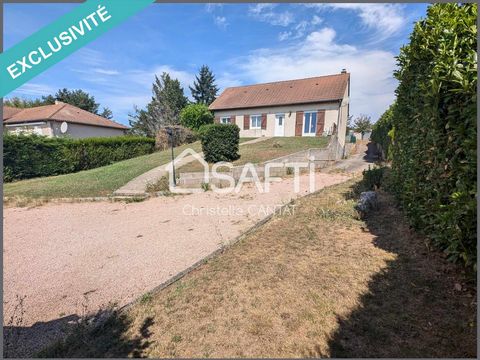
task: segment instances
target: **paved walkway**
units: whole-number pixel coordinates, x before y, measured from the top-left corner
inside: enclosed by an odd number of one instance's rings
[[[121,197],[134,197],[136,196],[141,197],[146,196],[146,189],[149,184],[154,184],[163,177],[168,175],[167,168],[171,166],[171,162],[157,167],[135,178],[114,192],[114,196]],[[177,167],[187,164],[196,160],[194,156],[187,156],[174,164]],[[271,137],[261,137],[241,143],[240,146],[251,144],[269,139]],[[199,153],[202,157],[203,157],[203,153]]]

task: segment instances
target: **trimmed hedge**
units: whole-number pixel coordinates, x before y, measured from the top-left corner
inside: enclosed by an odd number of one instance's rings
[[[35,135],[15,135],[5,134],[3,138],[4,164],[4,182],[23,179],[64,174],[90,169],[111,164],[115,162],[150,153],[154,151],[155,140],[150,138],[127,136],[79,139],[61,138],[51,138]]]
[[[370,140],[378,145],[379,145],[382,156],[384,159],[391,160],[391,139],[393,136],[393,116],[395,109],[395,102],[383,113],[377,122],[373,125]]]
[[[238,126],[234,124],[212,124],[208,125],[205,125],[200,128],[199,133],[201,137],[202,148],[204,155],[205,161],[212,163],[223,161],[233,161],[241,157],[238,153],[239,149],[239,134],[240,130]]]
[[[431,5],[428,9],[426,18],[416,23],[408,45],[403,47],[398,58],[399,69],[394,75],[399,81],[396,104],[393,116],[392,177],[395,193],[414,227],[432,239],[433,243],[447,253],[451,261],[459,261],[470,267],[476,268],[477,180],[477,121],[477,4],[444,3]]]

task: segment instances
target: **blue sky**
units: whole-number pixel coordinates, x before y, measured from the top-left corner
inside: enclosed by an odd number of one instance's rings
[[[101,105],[110,107],[116,121],[126,124],[135,104],[142,108],[150,99],[154,75],[166,71],[180,80],[187,96],[191,95],[188,88],[202,64],[208,64],[213,71],[221,89],[231,86],[339,73],[343,67],[351,73],[351,113],[354,117],[360,114],[368,114],[375,121],[393,100],[396,83],[392,75],[395,65],[395,58],[401,46],[407,42],[415,21],[425,16],[427,4],[340,4],[153,4],[13,92],[8,97],[16,96],[34,98],[53,93],[59,88],[82,89],[92,94]],[[70,4],[4,4],[4,48],[7,49],[78,5]]]

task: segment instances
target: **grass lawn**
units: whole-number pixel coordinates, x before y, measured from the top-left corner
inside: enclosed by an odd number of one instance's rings
[[[168,163],[171,159],[171,150],[163,151],[126,160],[102,167],[70,174],[24,180],[4,184],[4,198],[17,198],[32,199],[42,198],[49,199],[54,198],[85,197],[106,196],[136,177],[158,166]],[[190,147],[197,151],[201,151],[201,146],[199,142],[184,145],[175,149],[175,155],[177,155],[186,148]]]
[[[250,162],[256,164],[286,155],[311,148],[321,148],[327,146],[329,138],[325,137],[277,137],[251,144],[244,145],[239,147],[240,158],[232,163],[235,165],[242,165]],[[203,171],[203,168],[199,162],[194,162],[185,165],[178,170],[181,172]]]
[[[359,220],[353,208],[355,201],[355,179],[298,201],[294,213],[279,215],[218,256],[170,286],[154,294],[145,294],[138,303],[126,310],[116,313],[101,327],[92,331],[82,324],[65,340],[46,348],[41,355],[48,357],[356,357],[474,357],[476,353],[475,293],[468,279],[457,266],[446,262],[442,254],[427,247],[425,240],[411,230],[389,195],[380,192],[380,210],[372,213],[364,220]]]

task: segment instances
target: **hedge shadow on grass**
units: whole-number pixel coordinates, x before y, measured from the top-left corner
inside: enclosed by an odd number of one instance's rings
[[[367,215],[365,219],[365,230],[375,235],[374,245],[397,256],[394,260],[388,261],[384,270],[374,275],[369,282],[369,290],[360,298],[358,307],[347,317],[338,319],[339,327],[329,340],[330,356],[338,358],[347,357],[476,357],[476,339],[475,280],[467,276],[462,268],[446,261],[442,254],[429,248],[424,238],[416,234],[408,225],[400,211],[394,207],[393,197],[381,192],[379,198],[379,209]],[[459,284],[464,284],[462,290],[454,289]],[[306,355],[317,356],[321,353],[311,353]]]

